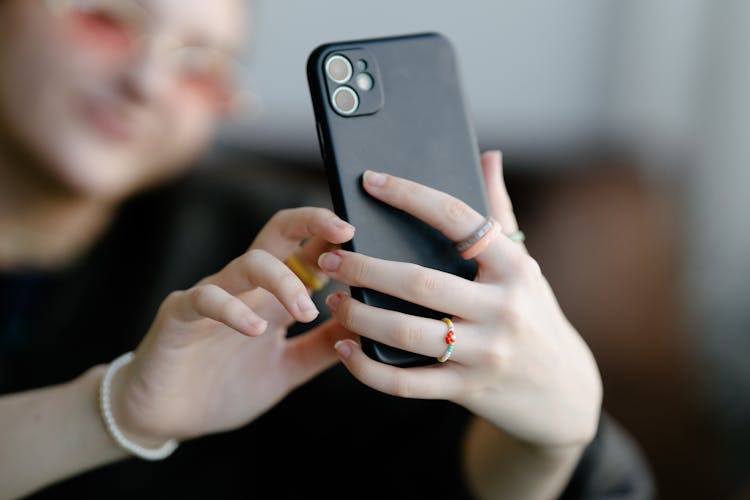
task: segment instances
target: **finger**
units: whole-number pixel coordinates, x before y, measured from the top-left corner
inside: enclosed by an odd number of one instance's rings
[[[332,243],[321,238],[318,237],[310,239],[303,244],[299,252],[299,255],[304,264],[316,271],[320,272],[320,269],[317,264],[319,256],[323,253],[331,251],[339,247],[340,245]]]
[[[239,298],[271,325],[276,327],[285,329],[295,323],[295,319],[271,292],[262,288],[256,288],[251,292],[241,295]]]
[[[285,259],[299,245],[300,241],[312,237],[319,237],[326,241],[336,244],[342,243],[351,239],[354,233],[354,227],[341,219],[329,210],[321,208],[304,207],[299,208],[283,210],[276,213],[263,228],[258,235],[250,248],[255,249],[263,249],[281,260]]]
[[[519,229],[519,228],[510,197],[507,190],[503,174],[503,168],[502,155],[500,151],[490,151],[482,155],[482,166],[488,193],[488,197],[492,211],[493,217],[500,222],[506,235],[510,235]],[[518,245],[527,253],[526,247],[523,242],[514,242]]]
[[[449,362],[444,365],[403,369],[375,361],[365,355],[358,344],[351,340],[343,340],[334,344],[340,358],[349,371],[361,382],[368,386],[384,393],[405,398],[455,400],[461,393],[462,389],[465,385],[460,370],[460,366]]]
[[[349,331],[393,347],[435,358],[444,354],[446,350],[446,335],[449,329],[444,321],[414,316],[366,305],[344,293],[338,292],[329,296],[326,301],[335,319]],[[469,354],[473,350],[474,336],[467,335],[464,328],[454,326],[454,331],[460,331],[460,338],[454,349],[451,359],[466,364],[473,364]]]
[[[234,260],[218,273],[208,278],[205,282],[218,285],[232,295],[238,295],[251,291],[257,287],[267,290],[273,294],[296,320],[303,322],[312,321],[319,313],[315,305],[312,301],[304,284],[285,264],[266,251],[255,249],[247,252],[242,256]]]
[[[175,319],[185,322],[192,322],[208,318],[221,323],[247,336],[257,336],[263,333],[267,327],[267,323],[243,302],[218,286],[212,284],[198,285],[186,291],[174,293],[169,300],[173,300],[175,305],[173,313]]]
[[[482,168],[490,206],[492,215],[500,224],[507,235],[519,229],[517,223],[510,198],[507,191],[503,177],[502,160],[502,155],[500,151],[489,151],[482,154],[481,159]]]
[[[497,305],[493,299],[494,293],[483,284],[466,280],[455,275],[410,263],[392,262],[342,250],[321,255],[319,265],[328,276],[340,282],[351,286],[375,290],[452,316],[475,320],[484,319],[496,309]]]
[[[355,335],[347,331],[344,327],[334,320],[329,320],[319,326],[305,333],[288,340],[284,351],[282,364],[286,367],[285,371],[289,388],[299,386],[340,360],[332,346],[339,340],[347,338],[354,339]]]
[[[364,176],[363,184],[368,193],[380,200],[394,207],[402,210],[423,221],[443,233],[446,237],[455,242],[465,240],[484,224],[485,216],[479,213],[464,202],[450,195],[417,183],[391,175],[367,171]],[[493,269],[501,269],[508,256],[512,256],[521,251],[506,238],[495,238],[494,242],[475,259],[480,266]]]

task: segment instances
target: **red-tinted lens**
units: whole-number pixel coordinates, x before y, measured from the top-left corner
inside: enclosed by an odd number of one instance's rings
[[[228,84],[213,78],[197,76],[199,77],[184,77],[180,79],[180,86],[186,91],[206,99],[215,104],[222,106],[228,105],[231,98],[231,92]]]
[[[92,47],[110,52],[119,53],[126,52],[131,49],[134,43],[134,33],[126,20],[105,9],[95,9],[87,10],[71,9],[67,17],[71,33],[80,41]]]
[[[175,70],[182,88],[195,94],[219,104],[226,104],[231,98],[233,84],[232,77],[235,71],[233,59],[227,55],[214,49],[201,47],[182,47],[174,53]]]

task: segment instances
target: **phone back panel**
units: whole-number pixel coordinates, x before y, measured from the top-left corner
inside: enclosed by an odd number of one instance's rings
[[[361,186],[362,175],[367,169],[385,172],[412,180],[451,194],[466,202],[482,214],[488,213],[475,134],[463,96],[456,59],[451,44],[441,35],[430,33],[408,36],[327,44],[316,49],[308,59],[308,76],[324,161],[336,213],[357,228],[355,236],[346,249],[382,259],[413,263],[473,279],[476,273],[474,261],[464,261],[456,252],[451,241],[424,223],[369,196]],[[345,117],[337,113],[330,104],[330,82],[323,71],[326,58],[333,53],[363,49],[377,63],[375,86],[380,85],[383,96],[382,107],[374,113],[363,116]],[[354,298],[374,306],[437,319],[447,316],[444,312],[430,310],[372,290],[352,288]],[[383,362],[400,366],[413,366],[433,363],[434,359],[393,348],[362,338],[363,348],[368,355]]]

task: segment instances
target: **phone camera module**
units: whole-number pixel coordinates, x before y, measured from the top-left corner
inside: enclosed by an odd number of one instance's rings
[[[353,72],[352,65],[346,57],[336,54],[338,55],[333,55],[328,58],[325,64],[326,73],[330,79],[337,83],[346,83],[352,76]]]
[[[316,74],[328,100],[327,109],[333,114],[346,119],[351,119],[356,117],[372,115],[380,111],[384,105],[384,85],[383,76],[380,72],[377,59],[369,50],[357,47],[338,47],[322,55],[322,59],[316,61],[317,68]]]
[[[346,115],[350,115],[357,111],[359,104],[359,98],[356,92],[351,88],[347,86],[341,86],[335,90],[332,96],[332,103],[334,108],[339,114]]]

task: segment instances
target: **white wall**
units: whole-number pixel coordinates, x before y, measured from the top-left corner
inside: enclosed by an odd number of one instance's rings
[[[225,136],[273,153],[317,157],[317,145],[304,67],[309,51],[324,42],[425,31],[440,31],[453,40],[462,63],[465,88],[474,113],[481,141],[489,146],[499,146],[510,152],[552,150],[589,140],[600,131],[611,41],[613,0],[582,0],[563,2],[555,0],[514,1],[381,0],[366,2],[359,0],[256,0],[253,49],[249,64],[249,80],[262,103],[262,111],[248,123],[228,129]]]
[[[750,444],[750,364],[747,359],[750,354],[750,2],[743,0],[727,0],[715,3],[706,17],[707,32],[701,95],[695,126],[696,155],[690,167],[686,209],[689,223],[686,236],[688,289],[691,318],[715,377],[713,393],[720,405],[719,417],[727,423],[731,435],[725,445],[741,458],[743,467],[730,472],[747,480]]]

